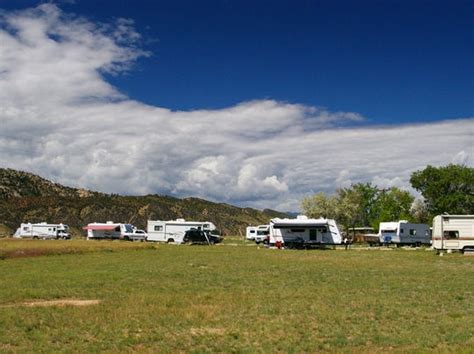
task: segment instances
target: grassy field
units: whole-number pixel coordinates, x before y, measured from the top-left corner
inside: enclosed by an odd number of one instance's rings
[[[474,257],[453,254],[440,257],[429,251],[396,249],[388,250],[373,249],[292,251],[264,249],[227,239],[226,244],[210,247],[98,241],[22,241],[0,240],[0,250],[4,256],[0,263],[0,351],[153,351],[172,352],[181,351],[293,352],[326,350],[339,352],[408,351],[424,352],[431,351],[472,352],[474,344]],[[52,303],[55,306],[33,306],[36,300],[98,300],[97,304],[77,306]],[[26,250],[50,248],[54,251],[32,252]],[[22,250],[26,253],[20,256],[15,253]]]

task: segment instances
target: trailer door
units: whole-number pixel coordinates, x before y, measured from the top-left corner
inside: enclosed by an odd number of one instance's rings
[[[309,240],[312,241],[317,241],[317,230],[315,229],[309,229]]]

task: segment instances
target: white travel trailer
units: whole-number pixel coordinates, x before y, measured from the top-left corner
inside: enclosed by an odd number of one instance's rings
[[[472,251],[474,250],[474,215],[439,215],[433,218],[433,223],[432,236],[433,248],[440,250],[449,250]]]
[[[46,239],[68,239],[70,238],[68,225],[60,224],[49,224],[45,222],[33,224],[31,223],[22,223],[13,236],[13,237],[18,238]]]
[[[115,239],[134,240],[138,240],[142,241],[146,240],[147,234],[143,232],[139,232],[133,225],[129,224],[115,223],[111,221],[107,221],[106,223],[90,223],[82,229],[87,231],[87,239]]]
[[[259,225],[257,228],[256,232],[256,236],[254,238],[255,242],[258,244],[262,242],[267,242],[269,238],[270,229],[270,225]]]
[[[269,240],[270,245],[274,245],[278,242],[288,248],[295,248],[326,245],[338,245],[342,243],[342,238],[335,221],[331,219],[308,219],[305,215],[300,215],[295,219],[286,219],[275,218],[270,221]]]
[[[215,233],[216,229],[215,225],[211,222],[207,221],[203,222],[197,221],[186,221],[183,219],[175,219],[177,220],[166,221],[152,220],[148,220],[147,228],[148,236],[148,241],[155,241],[172,243],[173,242],[178,244],[183,243],[183,238],[186,231],[191,229],[195,229]]]
[[[385,245],[392,244],[396,244],[397,246],[408,245],[419,246],[423,244],[428,245],[431,243],[430,229],[428,225],[411,223],[405,220],[401,220],[396,222],[381,222],[379,225],[379,241]]]
[[[249,240],[254,240],[257,232],[257,227],[255,226],[248,226],[246,229],[246,239]]]

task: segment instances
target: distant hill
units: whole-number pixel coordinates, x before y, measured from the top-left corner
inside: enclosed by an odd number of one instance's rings
[[[241,208],[222,203],[215,203],[197,198],[188,198],[182,199],[158,195],[134,196],[123,196],[112,194],[108,194],[63,186],[30,173],[9,169],[0,169],[0,236],[13,233],[21,222],[38,222],[65,223],[71,227],[74,236],[83,235],[81,227],[91,222],[104,222],[109,220],[130,223],[145,230],[147,220],[170,220],[178,218],[193,220],[211,221],[226,235],[244,235],[246,226],[264,224],[274,217],[286,217],[287,214],[268,209],[262,211],[250,208]]]

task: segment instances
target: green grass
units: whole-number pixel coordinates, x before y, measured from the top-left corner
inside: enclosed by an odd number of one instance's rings
[[[440,257],[426,250],[323,250],[301,251],[272,250],[248,246],[240,241],[227,239],[226,244],[211,247],[203,246],[150,245],[137,243],[113,242],[74,241],[76,249],[85,248],[81,253],[34,257],[8,258],[0,261],[0,351],[153,351],[174,352],[178,351],[301,352],[326,350],[340,352],[407,351],[424,352],[431,351],[472,352],[474,344],[474,257],[453,254]],[[36,299],[100,299],[101,304],[85,307],[25,307],[20,303]],[[69,243],[64,241],[27,241],[25,248]],[[4,248],[6,242],[0,239],[0,249]],[[91,245],[104,248],[97,252]]]

